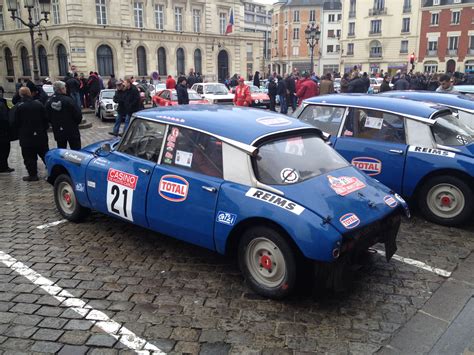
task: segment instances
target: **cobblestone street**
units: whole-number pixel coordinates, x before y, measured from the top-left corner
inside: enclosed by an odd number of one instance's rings
[[[20,180],[26,174],[18,143],[13,142],[9,165],[17,170],[11,174],[0,174],[0,195],[2,202],[0,232],[0,352],[14,354],[27,353],[96,354],[135,353],[137,349],[168,353],[237,354],[247,353],[278,354],[325,353],[338,354],[366,354],[376,352],[389,342],[393,335],[415,315],[458,267],[474,251],[474,227],[448,228],[429,223],[416,216],[410,220],[404,220],[398,239],[398,258],[387,263],[382,255],[374,255],[372,264],[358,271],[351,289],[337,296],[324,294],[314,296],[302,295],[280,302],[263,299],[252,292],[245,284],[234,262],[219,255],[98,213],[92,213],[81,225],[67,222],[38,229],[42,225],[63,219],[56,209],[51,186],[46,181],[27,183]],[[81,131],[83,145],[110,138],[111,123],[103,123],[91,115],[86,118],[94,123],[92,128]],[[446,271],[445,275],[406,262],[406,258]],[[46,171],[40,162],[39,176],[45,177]],[[56,147],[50,134],[50,147]]]

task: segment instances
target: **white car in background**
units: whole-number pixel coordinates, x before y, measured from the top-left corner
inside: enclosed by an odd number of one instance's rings
[[[108,119],[115,119],[117,114],[116,109],[117,111],[118,104],[113,101],[114,96],[116,91],[115,89],[102,89],[97,99],[95,105],[95,113],[97,117],[104,121]]]
[[[230,93],[226,86],[220,83],[195,83],[191,89],[196,91],[203,98],[208,100],[210,104],[233,105],[234,94]]]
[[[149,84],[149,88],[151,97],[152,99],[155,95],[155,94],[161,91],[166,89],[166,84],[164,83],[159,83],[157,84]]]

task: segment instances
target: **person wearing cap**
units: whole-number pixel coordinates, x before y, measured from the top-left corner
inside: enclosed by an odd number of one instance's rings
[[[238,85],[235,90],[235,93],[233,101],[236,106],[245,106],[247,107],[251,105],[252,101],[250,90],[249,86],[246,85],[244,77],[240,76],[238,80]]]

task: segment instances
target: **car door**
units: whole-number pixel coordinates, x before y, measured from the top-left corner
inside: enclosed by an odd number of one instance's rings
[[[346,111],[346,107],[342,107],[321,105],[316,105],[308,104],[304,109],[299,116],[299,119],[331,135],[330,140],[331,143],[334,144]]]
[[[141,226],[148,227],[146,215],[146,196],[151,177],[157,161],[163,141],[166,125],[152,121],[136,118],[131,125],[122,141],[116,149],[109,152],[102,150],[98,152],[98,156],[89,163],[86,174],[88,196],[93,208],[102,212],[125,219]]]
[[[148,219],[151,228],[157,231],[214,250],[214,229],[217,199],[222,181],[222,141],[204,133],[176,126],[170,126],[167,136],[161,163],[155,167],[152,178],[147,200]]]
[[[400,193],[402,186],[407,149],[404,117],[380,111],[355,108],[350,108],[340,135],[336,140],[334,148],[342,155],[355,166],[370,176],[375,178],[384,184]]]

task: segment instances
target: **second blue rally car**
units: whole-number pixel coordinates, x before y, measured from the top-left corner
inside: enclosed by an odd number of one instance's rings
[[[261,295],[274,298],[283,298],[294,290],[297,278],[308,270],[336,278],[342,276],[341,268],[376,243],[385,243],[387,261],[395,252],[401,212],[407,212],[403,199],[378,182],[355,169],[326,143],[321,130],[285,116],[245,108],[187,105],[165,109],[152,109],[137,113],[123,138],[96,143],[78,151],[56,149],[47,153],[48,180],[54,187],[55,202],[60,213],[70,221],[79,221],[92,209],[224,254],[236,254],[242,271],[250,286]]]

